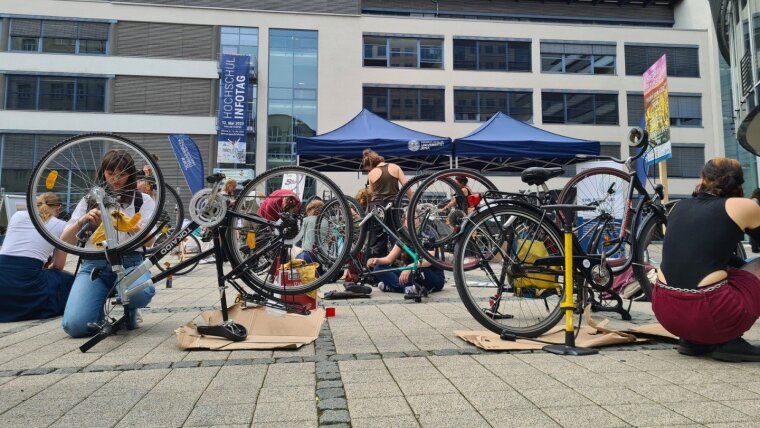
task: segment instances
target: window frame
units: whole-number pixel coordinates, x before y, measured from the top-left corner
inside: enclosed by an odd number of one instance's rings
[[[362,67],[388,68],[407,69],[444,70],[444,37],[431,37],[396,35],[378,35],[367,33],[362,35]],[[415,65],[411,67],[406,67],[395,65],[392,62],[393,55],[392,44],[393,40],[415,40],[415,50],[413,54],[415,57]],[[385,44],[373,43],[369,46],[384,46],[385,57],[385,65],[379,65],[380,57],[375,56],[368,58],[366,49],[368,45],[366,41],[369,38],[380,39],[384,39]],[[440,61],[423,60],[423,46],[435,47],[431,42],[439,43]],[[438,64],[439,67],[432,66],[426,67],[422,64]],[[376,64],[367,64],[367,60],[379,62]]]
[[[532,73],[532,40],[512,40],[462,37],[455,36],[452,43],[453,47],[452,54],[454,58],[453,66],[453,70],[470,71],[507,72],[520,73],[518,72]],[[500,43],[504,45],[504,69],[496,68],[482,68],[480,59],[481,55],[481,43],[490,43],[488,44]],[[457,66],[457,43],[463,42],[474,43],[475,58],[474,60],[475,68]],[[510,46],[513,44],[527,45],[528,60],[519,62],[511,60],[517,49]],[[512,69],[515,64],[527,64],[527,69]],[[526,46],[520,46],[524,49]],[[460,60],[459,64],[464,62]]]
[[[107,104],[108,78],[104,77],[77,76],[39,75],[7,74],[5,80],[4,97],[3,106],[5,110],[14,111],[64,112],[95,113],[105,113],[107,110]],[[73,88],[70,94],[65,94],[71,98],[71,109],[40,109],[42,96],[41,89],[45,78],[54,79],[69,79],[73,80]],[[11,83],[14,77],[34,79],[34,91],[32,95],[34,105],[33,109],[27,109],[9,108],[9,104],[11,93],[9,90]],[[90,81],[101,80],[103,85],[102,104],[102,110],[82,110],[77,108],[80,102],[80,97],[91,98],[92,95],[79,93],[80,83],[84,84],[84,80]],[[12,93],[17,95],[17,92]]]
[[[670,117],[670,127],[687,128],[704,128],[702,104],[702,94],[698,93],[669,93]],[[700,124],[684,124],[684,121],[689,119],[693,120],[698,118],[685,118],[679,115],[674,118],[673,113],[674,109],[672,108],[674,101],[678,102],[684,99],[697,100],[700,115],[698,119]],[[641,110],[643,113],[643,93],[637,92],[627,92],[626,97],[626,101],[628,113],[628,126],[639,126],[642,118],[632,121],[631,112],[632,111],[631,107],[632,97],[641,98]],[[680,104],[677,111],[680,112]]]
[[[541,73],[550,74],[570,74],[593,75],[607,75],[616,76],[618,63],[617,58],[616,44],[576,42],[572,41],[541,41],[539,50],[540,56]],[[589,72],[572,71],[568,71],[568,56],[583,56],[589,63],[588,67]],[[559,61],[560,66],[558,70],[545,69],[544,62],[546,57],[553,58]],[[592,53],[571,53],[565,52],[566,48],[572,46],[588,46]],[[596,63],[604,57],[613,57],[613,62],[611,66],[597,66]],[[546,45],[562,45],[563,53],[550,51],[548,47],[546,52],[543,50]],[[597,53],[595,50],[612,47],[616,50],[614,54],[604,53]],[[597,68],[611,70],[611,73],[601,73],[597,72]]]
[[[662,56],[662,53],[657,54],[654,50],[668,50],[672,49],[677,59],[671,59],[667,61],[667,71],[668,77],[691,78],[702,78],[702,71],[699,64],[700,59],[699,55],[700,45],[675,45],[653,44],[625,43],[624,47],[625,67],[625,75],[630,76],[640,76],[656,61]],[[678,61],[679,53],[684,54],[688,51],[696,51],[695,59],[696,63],[696,75],[683,74],[680,67],[676,68],[680,61]],[[644,61],[650,65],[646,66],[639,72],[631,67],[640,67],[639,65],[629,63],[629,48],[639,49],[646,48],[644,55]]]
[[[54,55],[58,54],[67,55],[81,55],[104,56],[110,55],[110,41],[111,23],[99,21],[86,21],[59,19],[46,19],[42,18],[38,19],[24,18],[10,18],[8,27],[9,29],[8,33],[7,52],[30,53],[42,53]],[[77,36],[74,38],[58,37],[45,37],[45,25],[54,22],[77,23]],[[39,32],[39,36],[13,36],[13,29],[14,19],[36,20],[40,22]],[[104,24],[108,26],[105,39],[82,39],[80,36],[80,23],[91,23]],[[74,52],[57,52],[44,49],[46,40],[74,40]],[[36,44],[36,49],[32,50],[20,49],[14,49],[13,44],[15,38],[35,40]],[[103,52],[85,52],[88,41],[99,41],[104,43],[104,47]]]
[[[445,122],[445,115],[446,111],[445,106],[445,88],[439,87],[397,86],[386,86],[364,85],[362,93],[362,103],[364,107],[381,117],[387,120],[431,122]],[[416,118],[412,118],[394,117],[394,97],[391,91],[416,91],[416,102],[415,106],[417,111]],[[424,102],[423,91],[436,94],[440,96],[440,107],[437,107],[433,119],[423,119],[423,113],[426,107]],[[377,111],[366,105],[367,98],[366,93],[367,88],[377,92],[372,97],[383,96],[378,93],[385,91],[385,112]],[[400,101],[405,100],[400,95],[397,99]],[[396,106],[396,109],[403,108],[403,106]],[[438,118],[440,113],[440,120]]]
[[[620,126],[620,119],[619,92],[585,92],[579,91],[575,92],[557,91],[541,91],[541,108],[542,124],[549,124],[576,125],[588,126],[586,125],[601,126]],[[599,116],[598,111],[601,103],[607,103],[610,101],[598,100],[599,96],[614,96],[616,101],[615,104],[615,111],[616,119],[615,123],[599,123]],[[556,100],[546,100],[547,96],[555,97],[562,96],[562,105],[563,122],[547,120],[546,112],[547,108],[547,102],[556,102]],[[575,108],[568,106],[568,97],[582,97],[584,96],[591,97],[591,106],[583,106],[586,112],[583,112],[577,104],[574,104]],[[593,113],[593,122],[587,122],[569,121],[569,109],[577,110],[574,116],[581,116],[588,113]]]
[[[481,123],[487,121],[495,113],[485,118],[483,117],[489,113],[483,113],[482,98],[483,93],[501,93],[507,95],[506,111],[502,110],[497,110],[511,116],[513,107],[513,96],[528,95],[530,99],[530,118],[524,123],[533,123],[533,89],[526,89],[522,90],[512,89],[485,89],[463,88],[454,88],[454,122],[471,123]],[[463,93],[471,94],[475,95],[476,110],[474,114],[477,119],[458,119],[458,110],[457,95],[463,95]],[[515,106],[514,108],[519,108]]]

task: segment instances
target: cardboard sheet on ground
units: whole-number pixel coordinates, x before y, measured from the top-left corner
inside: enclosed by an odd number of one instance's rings
[[[278,314],[270,312],[261,307],[243,309],[235,305],[229,308],[229,317],[246,328],[248,332],[246,340],[239,342],[232,342],[223,338],[211,336],[203,336],[198,333],[195,323],[191,322],[175,330],[178,346],[182,349],[237,350],[290,349],[296,349],[315,340],[325,319],[325,311],[321,308],[314,310],[307,316],[292,314]],[[221,323],[222,317],[221,311],[207,311],[201,315],[206,325],[215,325]]]
[[[671,339],[675,338],[657,323],[640,326],[635,326],[626,330],[615,330],[607,328],[608,318],[597,323],[592,318],[588,307],[583,315],[588,324],[581,327],[576,338],[576,346],[594,348],[607,346],[631,344],[648,341],[651,337]],[[513,342],[500,339],[498,334],[488,331],[460,331],[453,331],[460,338],[482,349],[490,351],[509,350],[526,350],[541,349],[545,344],[522,339],[517,340]],[[563,344],[565,336],[564,329],[564,323],[561,323],[538,338],[551,343]]]

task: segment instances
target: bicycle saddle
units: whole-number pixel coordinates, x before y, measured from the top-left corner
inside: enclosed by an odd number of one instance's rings
[[[521,180],[528,185],[541,185],[550,179],[562,175],[564,172],[563,168],[559,167],[548,168],[536,167],[529,167],[521,173]]]

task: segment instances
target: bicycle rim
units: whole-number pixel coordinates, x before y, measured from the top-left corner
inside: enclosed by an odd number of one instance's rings
[[[541,218],[541,214],[523,207],[501,204],[489,210],[480,212],[469,219],[457,241],[454,260],[454,278],[459,295],[468,311],[483,326],[496,333],[506,332],[525,337],[536,337],[546,332],[558,322],[562,315],[560,306],[564,293],[562,284],[563,270],[562,265],[550,266],[540,266],[534,263],[544,257],[563,255],[563,250],[558,230],[549,220]],[[478,261],[475,267],[465,268],[473,258]]]
[[[121,172],[127,183],[137,183],[137,172],[146,164],[151,166],[155,182],[154,197],[154,210],[149,209],[148,195],[143,194],[143,204],[140,211],[142,218],[139,223],[142,227],[136,232],[126,232],[116,238],[116,242],[110,249],[116,251],[125,252],[142,244],[154,225],[158,221],[165,199],[163,178],[157,163],[143,148],[128,139],[112,134],[93,133],[76,136],[61,142],[45,154],[33,170],[27,194],[27,205],[30,209],[30,217],[35,227],[45,239],[57,248],[68,253],[87,258],[104,258],[104,249],[91,242],[99,236],[97,229],[84,248],[65,241],[48,231],[36,205],[37,197],[48,192],[54,193],[60,197],[67,212],[73,213],[78,203],[86,204],[84,197],[95,187],[105,188],[110,198],[120,196],[120,192],[111,190],[102,179],[97,179],[97,172],[104,154],[110,150],[121,150],[124,154],[120,157],[135,167]],[[124,205],[114,204],[112,211],[123,211]],[[133,192],[124,192],[131,201]],[[115,219],[115,227],[120,226]]]
[[[441,269],[451,271],[453,267],[454,240],[468,214],[473,211],[465,194],[456,181],[456,177],[464,177],[472,194],[481,193],[496,189],[495,185],[483,175],[475,171],[467,169],[453,169],[431,174],[416,189],[406,211],[406,221],[407,229],[416,231],[409,236],[412,245],[417,253],[433,265]],[[445,208],[453,199],[454,205],[449,208]]]
[[[312,169],[296,166],[285,166],[266,171],[248,184],[236,201],[233,212],[244,213],[260,218],[267,217],[276,224],[267,225],[240,218],[231,218],[227,233],[228,250],[233,268],[244,264],[244,269],[240,277],[249,287],[282,294],[301,294],[315,289],[328,282],[338,271],[349,254],[353,232],[350,208],[339,188],[332,180]],[[314,221],[314,229],[305,230],[306,206],[291,206],[288,212],[281,209],[288,200],[274,191],[289,189],[298,195],[298,200],[303,201],[317,196],[325,202],[325,206],[333,205],[328,214],[323,215],[319,222]],[[314,248],[300,248],[306,232],[317,234],[331,243],[327,257],[319,258],[307,267],[297,267],[307,254],[315,255]]]
[[[605,253],[614,272],[619,272],[633,256],[631,243],[632,239],[630,231],[632,219],[624,219],[628,214],[628,197],[630,186],[630,177],[624,172],[613,168],[602,167],[589,169],[578,174],[569,181],[562,190],[559,197],[559,204],[591,205],[597,208],[593,211],[579,212],[575,217],[575,231],[579,244],[589,254],[598,254]]]

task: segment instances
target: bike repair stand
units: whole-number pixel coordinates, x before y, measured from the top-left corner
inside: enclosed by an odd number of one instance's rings
[[[582,356],[589,355],[598,354],[598,350],[594,349],[575,346],[575,340],[573,320],[573,316],[576,306],[574,300],[573,284],[574,278],[573,255],[573,248],[574,244],[573,235],[573,221],[574,213],[580,211],[587,211],[594,210],[594,207],[579,205],[549,205],[541,207],[546,210],[552,210],[560,212],[563,222],[565,260],[564,269],[565,291],[565,301],[559,306],[565,310],[565,343],[562,345],[558,344],[546,345],[542,349],[547,352],[560,355]]]
[[[237,342],[245,340],[247,336],[247,331],[244,326],[229,319],[226,296],[226,283],[223,271],[224,255],[225,255],[221,240],[219,228],[211,228],[214,243],[216,268],[217,273],[218,287],[220,293],[221,309],[223,319],[221,324],[217,325],[201,326],[197,326],[197,330],[201,335],[216,336],[223,337],[232,341]]]

